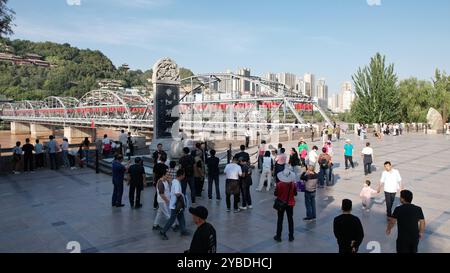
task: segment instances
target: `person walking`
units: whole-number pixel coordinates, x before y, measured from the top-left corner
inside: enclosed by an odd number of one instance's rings
[[[341,129],[340,125],[337,125],[335,129],[335,131],[336,137],[339,142],[340,139]]]
[[[245,147],[248,148],[249,148],[250,139],[251,133],[249,128],[247,128],[245,132]]]
[[[184,155],[179,159],[179,163],[185,175],[183,180],[181,182],[182,191],[185,196],[186,194],[188,184],[191,192],[191,198],[192,204],[195,204],[196,198],[196,192],[194,176],[194,163],[195,163],[194,159],[190,153],[190,149],[188,147],[184,147],[183,150]]]
[[[131,132],[128,132],[127,142],[127,146],[126,155],[128,156],[128,160],[132,159],[131,158],[131,156],[134,156],[135,148],[135,142],[131,134]]]
[[[330,141],[332,141],[333,132],[333,130],[334,132],[333,127],[329,126],[331,127],[328,127],[327,131],[328,141],[332,142]]]
[[[294,238],[294,230],[293,211],[295,204],[295,196],[297,195],[297,191],[295,181],[296,180],[295,175],[289,168],[285,168],[282,172],[280,172],[277,176],[280,182],[276,186],[274,194],[279,202],[283,204],[282,206],[277,208],[277,225],[276,234],[273,239],[278,242],[282,241],[281,237],[284,215],[286,212],[288,223],[289,237],[289,241],[293,242]]]
[[[288,163],[293,169],[295,174],[298,176],[301,174],[301,164],[302,164],[299,158],[299,156],[295,148],[292,148],[291,151],[291,153],[289,157],[289,161]]]
[[[166,173],[168,169],[168,166],[164,163],[166,160],[166,155],[164,152],[157,161],[153,168],[153,186],[156,188],[157,183],[161,177],[163,177]],[[153,205],[154,210],[158,209],[157,192],[155,189]]]
[[[57,144],[55,140],[53,135],[50,135],[49,138],[50,141],[47,143],[47,147],[49,156],[50,166],[52,170],[58,169],[56,154],[58,150]]]
[[[61,145],[62,154],[63,162],[65,168],[70,168],[70,163],[68,157],[69,150],[69,146],[68,139],[65,137],[63,137],[63,141]]]
[[[275,175],[276,183],[278,183],[279,182],[277,174],[284,170],[287,159],[287,157],[285,154],[285,150],[284,148],[280,148],[280,152],[277,155],[275,161]]]
[[[213,182],[215,187],[216,195],[215,193],[216,199],[217,201],[221,200],[220,190],[219,183],[219,176],[220,172],[219,167],[220,160],[216,156],[216,152],[213,148],[210,152],[210,157],[206,159],[206,163],[208,171],[208,197],[210,201],[212,198],[212,192]]]
[[[330,185],[329,184],[328,180],[330,179],[330,169],[332,164],[330,155],[326,153],[326,147],[322,148],[322,152],[319,156],[318,158],[318,162],[320,167],[319,176],[319,187],[322,188],[326,185]]]
[[[362,203],[362,209],[368,212],[369,212],[372,204],[372,199],[373,195],[379,193],[379,191],[372,189],[370,185],[371,185],[371,181],[370,180],[366,180],[364,184],[364,186],[360,193],[360,195]]]
[[[186,205],[186,200],[184,195],[182,191],[182,187],[180,181],[184,180],[185,176],[184,169],[177,170],[177,178],[173,180],[171,184],[170,197],[169,210],[170,208],[170,217],[164,227],[160,232],[160,237],[161,235],[162,240],[167,240],[169,239],[166,234],[170,227],[174,224],[175,220],[178,220],[179,225],[181,232],[181,236],[186,236],[190,233],[186,230],[185,223],[184,212]]]
[[[111,152],[112,146],[111,147],[111,142],[107,135],[108,134],[104,134],[104,136],[102,140],[103,150],[103,154],[104,158],[108,158]]]
[[[364,232],[363,227],[359,218],[351,214],[352,208],[352,201],[348,199],[344,199],[341,206],[342,214],[334,218],[333,225],[333,229],[339,248],[339,253],[344,254],[353,253],[357,253],[360,245],[362,243],[364,236]]]
[[[33,154],[34,146],[30,143],[30,139],[28,138],[26,138],[25,143],[22,148],[22,150],[24,154],[24,172],[31,171],[29,172],[33,172]]]
[[[37,169],[42,168],[44,165],[44,160],[43,145],[40,143],[39,139],[36,139],[36,142],[34,147],[35,151],[35,165]]]
[[[231,212],[231,195],[233,195],[233,204],[234,212],[237,213],[241,211],[238,206],[240,193],[239,180],[240,176],[242,176],[242,168],[238,164],[238,158],[234,155],[232,162],[226,165],[224,172],[226,176],[226,184],[225,182],[226,188],[225,190],[226,194],[226,200],[227,212]]]
[[[370,144],[368,141],[366,144],[366,147],[363,148],[361,154],[363,158],[364,170],[365,175],[371,174],[372,170],[373,156],[373,150],[370,146]]]
[[[129,196],[130,206],[131,208],[135,208],[137,209],[142,207],[140,200],[141,192],[144,188],[144,182],[146,179],[146,175],[145,170],[143,166],[143,160],[139,157],[135,157],[135,164],[131,165],[128,169],[127,173],[128,173]]]
[[[344,146],[344,152],[345,164],[345,168],[346,170],[349,169],[349,163],[348,165],[349,161],[352,168],[353,170],[354,168],[354,164],[352,159],[353,151],[354,146],[351,143],[350,139],[348,139],[347,138],[346,143]]]
[[[396,207],[390,220],[387,227],[386,234],[389,236],[393,227],[397,223],[398,233],[396,244],[397,253],[418,253],[418,246],[419,242],[423,237],[426,225],[423,212],[421,207],[411,204],[413,197],[413,193],[408,190],[402,190],[400,193],[400,198],[401,206]]]
[[[125,134],[125,129],[124,131],[122,128],[121,133],[119,136],[119,141],[121,145],[120,148],[121,146],[121,151],[122,155],[126,156],[127,144],[127,137],[128,139],[126,132]]]
[[[208,210],[202,206],[188,208],[190,213],[191,213],[194,223],[197,227],[192,239],[189,250],[186,250],[185,253],[198,254],[216,253],[217,247],[216,231],[212,225],[206,221],[208,214]]]
[[[17,140],[16,145],[12,150],[13,158],[12,157],[13,169],[13,174],[20,174],[19,170],[23,152],[21,147],[21,142]]]
[[[308,165],[311,165],[315,167],[318,159],[318,148],[315,144],[309,152],[308,155]]]
[[[267,149],[266,145],[266,141],[262,139],[260,147],[258,149],[258,168],[260,171],[261,173],[262,169],[262,165],[264,156]]]
[[[123,156],[122,155],[118,155],[112,163],[112,180],[114,188],[113,189],[112,202],[112,206],[115,207],[123,207],[122,200],[123,191],[124,177],[126,171],[126,167],[122,164],[123,160]]]
[[[235,156],[235,157],[239,159],[240,158],[242,158],[247,161],[250,161],[250,155],[244,150],[246,149],[245,145],[241,145],[240,148],[240,152],[236,153]]]
[[[252,207],[252,202],[251,198],[250,187],[252,184],[252,179],[251,175],[252,175],[251,169],[250,162],[246,161],[245,158],[240,158],[239,161],[241,167],[242,173],[241,177],[240,178],[240,187],[242,195],[242,205],[239,209],[244,210],[251,209]]]
[[[397,169],[393,169],[390,161],[386,161],[384,164],[385,171],[383,171],[378,189],[379,192],[382,186],[384,186],[384,188],[386,206],[387,217],[388,221],[391,216],[392,218],[392,209],[397,191],[403,188],[401,181],[401,176]]]
[[[265,180],[267,184],[266,186],[266,190],[269,191],[271,186],[271,181],[272,175],[274,168],[274,161],[271,155],[270,151],[266,151],[262,160],[262,172],[261,174],[257,191],[261,191],[264,186],[264,184]]]
[[[201,159],[201,155],[197,155],[194,159],[195,162],[193,167],[194,173],[194,180],[196,196],[197,197],[201,198],[203,189],[205,173],[203,166],[203,163]]]
[[[306,167],[306,159],[309,149],[308,145],[307,144],[304,140],[305,139],[301,138],[300,141],[298,148],[299,156],[300,156],[301,164],[302,167]]]
[[[318,176],[316,172],[314,170],[314,166],[310,165],[307,168],[306,172],[304,172],[301,176],[301,180],[304,182],[305,186],[305,190],[304,195],[305,199],[306,217],[302,219],[305,221],[315,221],[316,219],[316,203],[315,199],[317,186],[318,182]]]
[[[169,207],[170,203],[170,196],[171,182],[176,179],[176,175],[172,180],[166,171],[166,175],[165,175],[159,179],[156,186],[157,196],[158,208],[156,216],[154,221],[152,230],[161,230],[164,225],[170,218],[170,211]],[[163,222],[164,217],[165,221]]]

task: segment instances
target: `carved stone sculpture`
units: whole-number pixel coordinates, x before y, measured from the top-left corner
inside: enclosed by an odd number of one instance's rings
[[[442,130],[443,128],[443,119],[441,115],[436,109],[432,108],[430,108],[427,115],[427,124],[429,124],[432,131],[433,130]]]

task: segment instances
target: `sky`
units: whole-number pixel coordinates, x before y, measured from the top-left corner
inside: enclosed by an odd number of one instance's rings
[[[403,79],[412,76],[430,81],[436,68],[450,72],[450,1],[446,0],[238,0],[43,0],[36,1],[22,0],[10,0],[7,5],[16,12],[13,38],[64,43],[81,48],[99,49],[110,58],[116,66],[126,63],[133,69],[148,70],[161,57],[171,57],[181,66],[189,68],[195,73],[223,72],[230,68],[233,72],[242,67],[250,68],[253,75],[262,75],[267,72],[288,72],[300,75],[309,72],[326,79],[331,94],[337,92],[342,82],[350,80],[358,68],[369,63],[371,57],[379,52],[385,55],[388,63],[394,63],[399,78]]]

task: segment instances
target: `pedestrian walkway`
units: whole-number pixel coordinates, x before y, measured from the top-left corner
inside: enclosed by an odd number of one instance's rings
[[[0,252],[71,252],[65,248],[69,241],[79,241],[82,252],[182,252],[189,247],[191,236],[179,237],[178,233],[168,231],[169,241],[161,241],[159,234],[151,229],[156,212],[152,207],[154,188],[145,188],[142,199],[143,208],[136,210],[130,209],[127,197],[128,189],[126,185],[123,200],[124,208],[111,208],[112,183],[110,175],[96,174],[94,170],[85,168],[76,170],[62,169],[58,171],[45,170],[30,174],[0,176]],[[342,198],[352,199],[354,206],[353,213],[361,219],[365,230],[365,237],[359,252],[371,252],[365,248],[370,241],[380,242],[382,252],[395,252],[396,227],[390,237],[385,236],[386,221],[384,204],[375,204],[370,213],[361,211],[359,194],[365,177],[360,152],[365,144],[351,135],[350,139],[354,145],[354,161],[359,163],[354,170],[344,170],[343,141],[333,143],[335,171],[337,183],[333,188],[320,190],[317,197],[317,222],[305,223],[301,219],[305,217],[304,196],[299,192],[294,210],[295,242],[288,242],[286,220],[283,227],[282,244],[273,240],[276,228],[276,213],[273,209],[273,192],[255,192],[259,175],[254,171],[252,191],[253,208],[239,213],[227,213],[224,199],[220,202],[207,200],[207,182],[202,197],[196,202],[209,208],[209,220],[217,230],[218,252],[337,252],[337,246],[333,233],[332,220],[338,214]],[[450,252],[450,186],[448,182],[450,175],[450,136],[412,134],[396,137],[389,136],[380,141],[373,138],[369,139],[374,150],[376,171],[369,176],[374,186],[378,185],[384,161],[390,160],[400,172],[406,187],[414,193],[414,203],[422,207],[427,223],[425,237],[419,245],[419,252]],[[187,228],[194,232],[195,227],[190,216],[186,212]],[[296,146],[296,142],[291,142],[292,146],[285,143],[286,150]],[[220,192],[224,193],[224,180],[222,175]]]

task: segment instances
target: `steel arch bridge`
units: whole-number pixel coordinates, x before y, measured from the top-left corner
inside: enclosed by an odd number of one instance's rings
[[[181,93],[185,93],[180,103],[180,128],[184,130],[237,130],[250,127],[255,128],[300,127],[306,125],[301,115],[305,111],[318,110],[327,122],[331,121],[316,102],[305,96],[296,96],[288,87],[283,84],[252,76],[244,76],[231,73],[211,73],[193,76],[182,80]],[[89,92],[80,98],[51,96],[39,101],[24,100],[11,103],[5,103],[0,106],[0,119],[7,121],[26,122],[53,125],[87,127],[114,127],[142,129],[149,129],[153,127],[153,105],[152,98],[145,97],[120,90],[97,89]],[[285,122],[288,115],[295,118],[295,122]],[[241,91],[244,87],[251,87],[245,91]]]

